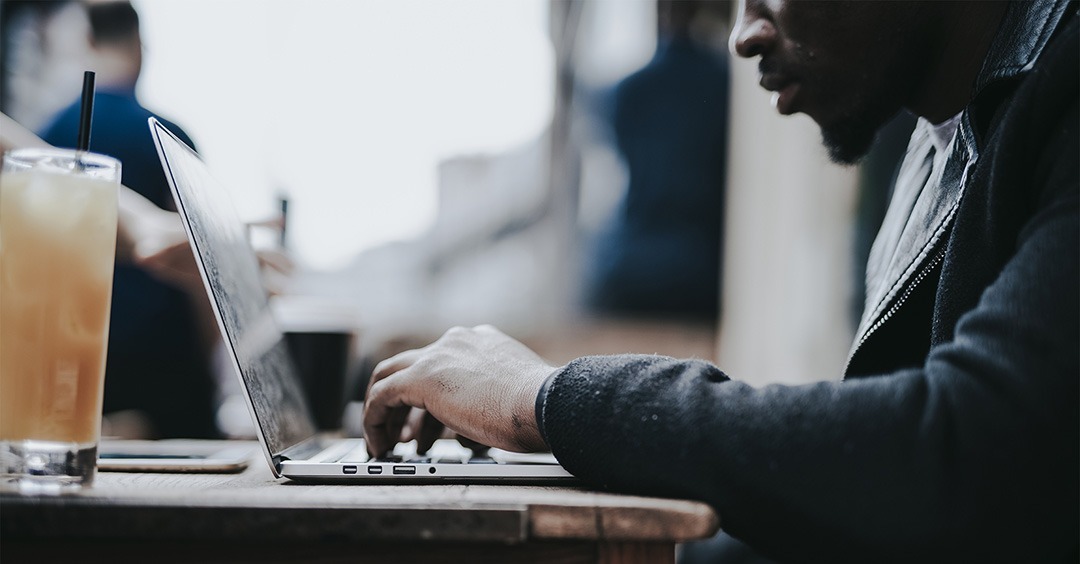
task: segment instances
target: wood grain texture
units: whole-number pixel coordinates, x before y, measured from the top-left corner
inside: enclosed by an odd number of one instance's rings
[[[36,561],[69,561],[106,548],[121,561],[140,560],[150,553],[160,562],[372,562],[392,559],[429,562],[673,562],[675,542],[710,537],[718,528],[718,517],[707,505],[697,502],[602,493],[581,488],[502,485],[314,485],[274,479],[260,453],[247,470],[238,474],[171,474],[99,473],[95,486],[73,494],[28,496],[7,492],[0,494],[0,528],[2,560],[16,562],[32,555],[48,555]]]
[[[675,564],[675,551],[673,545],[662,543],[625,542],[627,543],[599,543],[596,562],[600,564],[621,564],[638,563],[661,564]]]
[[[105,559],[110,562],[153,562],[157,564],[190,563],[207,564],[272,563],[362,564],[391,562],[399,564],[405,562],[437,564],[455,563],[488,564],[518,563],[523,564],[586,564],[599,562],[642,563],[666,562],[662,559],[631,560],[640,555],[632,549],[624,551],[607,549],[589,542],[530,543],[515,545],[460,543],[415,543],[411,544],[326,542],[316,543],[170,542],[166,541],[105,543],[94,541],[72,541],[49,546],[25,542],[6,542],[0,545],[0,562],[81,562]],[[618,558],[603,560],[604,555],[614,555]],[[663,553],[674,552],[673,547]]]

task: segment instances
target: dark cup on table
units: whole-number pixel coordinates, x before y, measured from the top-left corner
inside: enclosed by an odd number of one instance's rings
[[[337,431],[341,429],[346,402],[347,378],[355,356],[358,332],[354,315],[350,314],[348,308],[327,301],[280,296],[274,299],[274,312],[298,372],[312,414],[319,431]]]

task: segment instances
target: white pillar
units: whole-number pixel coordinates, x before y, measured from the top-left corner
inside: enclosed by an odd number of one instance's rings
[[[719,341],[719,366],[732,377],[757,385],[775,382],[796,383],[840,378],[853,334],[847,307],[850,299],[853,222],[856,198],[856,168],[831,165],[821,144],[818,126],[806,116],[782,117],[770,105],[770,94],[757,85],[757,61],[732,61],[732,105],[729,150],[722,323]]]

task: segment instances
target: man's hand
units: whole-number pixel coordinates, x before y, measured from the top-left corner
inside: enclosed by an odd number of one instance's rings
[[[195,258],[181,219],[178,213],[162,209],[131,189],[121,186],[118,195],[118,219],[117,262],[133,264],[145,270],[158,279],[192,293],[201,294],[205,291]],[[281,293],[294,269],[293,263],[289,256],[278,250],[256,250],[267,292],[273,294]]]
[[[189,291],[202,292],[202,284],[197,265],[180,217],[177,213],[161,209],[131,189],[121,186],[118,196],[118,218],[117,261],[139,266],[160,280]]]
[[[543,382],[555,369],[525,346],[490,326],[480,326],[472,329],[452,328],[434,343],[423,348],[403,352],[380,363],[374,370],[367,395],[364,416],[364,430],[369,452],[374,456],[382,456],[398,442],[417,439],[419,452],[425,452],[441,433],[443,424],[459,434],[481,443],[506,450],[521,452],[547,450],[535,420],[535,401]]]

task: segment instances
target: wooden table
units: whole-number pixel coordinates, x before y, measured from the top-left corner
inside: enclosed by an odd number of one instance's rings
[[[707,505],[696,502],[599,493],[578,488],[495,485],[309,485],[274,479],[261,453],[245,472],[231,475],[99,473],[94,488],[73,494],[53,496],[0,495],[0,559],[5,563],[92,560],[156,562],[454,562],[653,563],[674,562],[674,543],[709,537],[718,530],[718,517]]]

